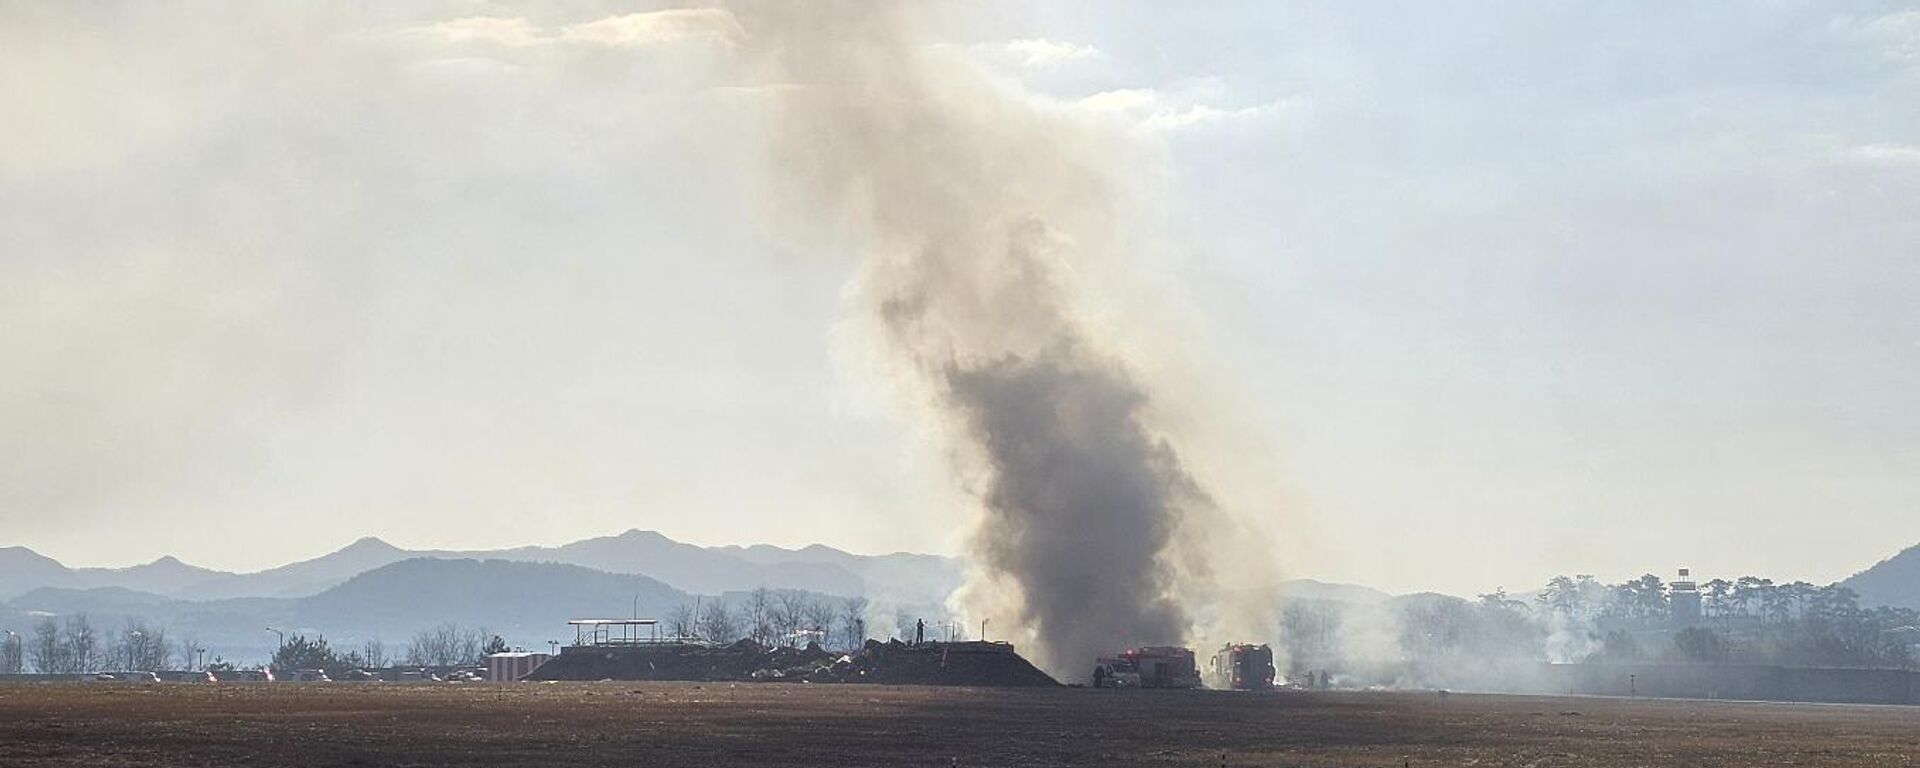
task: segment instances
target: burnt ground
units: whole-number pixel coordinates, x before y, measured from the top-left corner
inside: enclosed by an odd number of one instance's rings
[[[847,685],[626,682],[438,685],[366,684],[0,684],[0,766],[439,766],[443,765],[884,766],[1538,766],[1920,766],[1920,708],[1385,693],[1253,693],[1071,689],[998,689]]]

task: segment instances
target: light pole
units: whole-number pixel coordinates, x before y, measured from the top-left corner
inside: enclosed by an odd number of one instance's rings
[[[978,639],[983,643],[987,641],[987,626],[990,619],[988,618],[982,618],[980,634]]]
[[[205,663],[204,656],[207,649],[203,647],[199,647],[192,650],[198,655],[198,666],[200,670],[205,670]]]
[[[277,656],[280,649],[285,648],[285,633],[280,630],[270,627],[266,627],[265,631],[273,632],[278,636],[280,645],[276,646],[275,655]],[[270,657],[270,666],[272,661]]]
[[[557,650],[559,643],[557,640],[550,640],[546,642],[548,642],[550,646],[551,655],[557,655]]]

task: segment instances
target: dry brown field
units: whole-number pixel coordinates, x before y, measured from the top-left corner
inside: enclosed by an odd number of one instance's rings
[[[1920,708],[1394,693],[1243,693],[1188,691],[1025,690],[782,684],[602,683],[430,685],[284,684],[224,685],[0,684],[0,766],[536,766],[1536,766],[1920,766]]]

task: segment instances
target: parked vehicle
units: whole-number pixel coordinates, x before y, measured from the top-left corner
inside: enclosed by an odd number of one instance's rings
[[[1211,658],[1209,666],[1209,685],[1214,688],[1234,690],[1265,690],[1273,687],[1276,675],[1271,648],[1267,645],[1230,644],[1225,646]]]
[[[1099,658],[1093,673],[1093,686],[1100,688],[1193,688],[1201,686],[1201,679],[1192,650],[1184,647],[1149,646],[1128,650],[1117,656]]]

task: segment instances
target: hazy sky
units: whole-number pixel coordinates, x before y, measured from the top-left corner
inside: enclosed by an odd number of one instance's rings
[[[0,538],[79,565],[124,565],[168,554],[215,568],[254,569],[323,553],[364,534],[423,548],[557,543],[641,526],[703,544],[759,542],[955,552],[968,508],[940,452],[850,349],[848,284],[857,258],[769,225],[767,112],[730,66],[739,33],[718,13],[635,14],[672,6],[623,3],[6,3],[0,7]],[[1817,1],[1704,6],[1663,3],[966,3],[943,7],[934,41],[1033,102],[1103,127],[1137,151],[1114,174],[1147,200],[1164,236],[1140,262],[1220,386],[1240,393],[1208,416],[1250,431],[1278,489],[1248,511],[1277,521],[1291,575],[1463,593],[1534,586],[1558,571],[1618,578],[1687,565],[1711,574],[1835,580],[1920,540],[1920,6]]]

